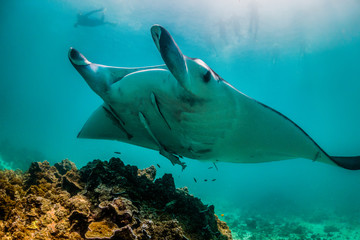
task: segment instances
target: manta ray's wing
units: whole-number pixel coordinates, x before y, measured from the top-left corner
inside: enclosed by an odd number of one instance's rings
[[[130,139],[133,137],[125,130],[121,121],[112,111],[106,104],[103,104],[93,113],[84,125],[82,129],[79,133],[77,137],[79,138],[100,139],[118,140],[123,139]]]
[[[115,67],[98,64],[90,62],[86,57],[74,48],[70,48],[68,55],[70,61],[77,71],[81,74],[88,84],[92,90],[105,100],[106,92],[110,89],[111,85],[117,82],[126,76],[132,73],[146,70],[151,69],[161,69],[168,70],[167,65],[161,65],[142,67],[129,68],[123,67]]]

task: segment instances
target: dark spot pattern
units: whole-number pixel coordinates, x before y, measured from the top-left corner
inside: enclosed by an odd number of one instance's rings
[[[207,72],[203,77],[204,82],[207,83],[210,81],[211,77],[211,73],[212,72],[208,71]]]
[[[188,104],[190,107],[194,107],[195,105],[202,104],[205,102],[205,99],[200,98],[195,95],[191,94],[183,94],[179,96],[179,100],[184,103]]]
[[[201,150],[197,150],[196,153],[202,154],[211,152],[213,150],[209,149],[203,149]]]

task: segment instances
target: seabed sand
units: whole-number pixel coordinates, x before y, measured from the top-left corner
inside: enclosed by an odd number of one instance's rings
[[[333,211],[325,208],[321,209],[319,208],[312,211],[279,211],[275,210],[267,211],[258,210],[255,208],[246,208],[229,211],[230,212],[223,211],[224,216],[220,218],[227,222],[232,232],[233,240],[345,240],[360,240],[360,216],[359,211],[349,212],[337,211]]]

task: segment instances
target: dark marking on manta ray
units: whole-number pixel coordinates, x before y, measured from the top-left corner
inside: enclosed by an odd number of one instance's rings
[[[202,154],[211,152],[211,149],[204,149],[200,150],[197,150],[196,153]]]
[[[161,168],[159,164],[156,165],[160,168]]]
[[[211,73],[212,72],[208,71],[207,72],[203,77],[203,81],[206,83],[208,83],[210,81],[211,77]]]
[[[85,59],[84,55],[77,51],[71,51],[70,53],[70,57],[76,61],[83,62],[84,58]]]
[[[206,182],[209,180],[205,179],[203,180]]]
[[[179,98],[182,102],[187,104],[191,107],[193,107],[198,104],[202,104],[206,101],[205,100],[201,98],[191,94],[183,94],[179,96]]]
[[[186,149],[190,152],[193,153],[194,152],[192,147],[190,146]]]
[[[319,157],[320,155],[320,152],[317,152],[317,153],[314,159],[313,160],[314,163]]]
[[[113,112],[108,109],[105,107],[102,108],[106,111],[108,117],[113,121],[115,125],[119,127],[127,136],[128,139],[130,140],[133,136],[127,132],[123,125],[121,124],[120,120],[116,117],[114,116]]]
[[[211,67],[207,66],[210,71],[216,76],[218,81],[222,81],[226,82],[223,78],[218,75]],[[196,60],[201,60],[198,58],[186,57],[188,58],[195,61]]]

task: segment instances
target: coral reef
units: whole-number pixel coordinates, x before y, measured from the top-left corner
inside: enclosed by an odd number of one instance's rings
[[[26,239],[92,239],[96,240],[109,239],[137,239],[141,240],[150,239],[195,239],[218,240],[232,239],[230,230],[225,222],[220,221],[214,213],[214,206],[208,206],[203,204],[200,199],[190,195],[187,188],[176,189],[172,175],[166,174],[162,177],[155,180],[156,170],[154,166],[141,170],[134,166],[126,165],[118,158],[112,158],[109,162],[97,160],[92,161],[79,170],[67,159],[52,166],[47,162],[33,162],[27,172],[7,170],[0,171],[0,239],[9,240]]]

